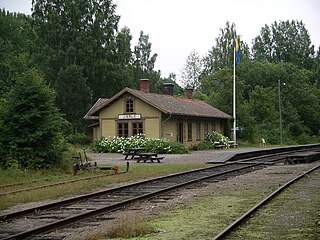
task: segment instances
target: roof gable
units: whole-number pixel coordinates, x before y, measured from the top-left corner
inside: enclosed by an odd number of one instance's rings
[[[84,119],[91,120],[96,120],[100,118],[98,116],[94,116],[94,114],[98,108],[106,102],[109,100],[106,98],[99,98],[96,102],[86,114],[84,117]]]
[[[227,119],[231,119],[231,116],[212,106],[200,100],[190,99],[186,99],[177,97],[170,95],[152,93],[148,93],[128,88],[126,88],[121,91],[108,100],[103,101],[98,104],[96,103],[89,111],[86,115],[94,117],[99,117],[94,115],[98,113],[104,108],[113,103],[112,102],[120,97],[127,92],[156,108],[162,112],[167,114],[176,115],[186,116],[205,117],[210,117]],[[87,117],[86,119],[91,119]]]

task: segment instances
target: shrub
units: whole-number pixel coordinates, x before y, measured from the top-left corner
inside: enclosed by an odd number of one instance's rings
[[[205,141],[203,142],[198,144],[198,150],[206,150],[213,149],[213,144],[211,142]]]
[[[213,132],[208,134],[205,139],[205,142],[210,142],[208,143],[212,144],[215,142],[219,142],[222,146],[223,144],[225,148],[229,148],[230,147],[229,143],[230,139],[227,137],[219,133],[213,131]]]
[[[146,144],[145,146],[148,152],[165,153],[169,153],[172,151],[169,140],[164,139],[148,139],[146,140]]]
[[[5,101],[1,101],[0,106],[0,153],[1,157],[0,162],[1,167],[7,168],[19,166],[23,168],[47,168],[59,165],[63,160],[63,154],[65,150],[62,132],[65,122],[59,110],[55,105],[55,94],[53,90],[48,87],[40,73],[35,69],[30,69],[17,76],[15,83],[4,97]]]
[[[179,142],[170,142],[171,149],[172,149],[171,153],[178,154],[182,154],[189,153],[188,148],[187,150],[186,146]]]
[[[193,144],[189,146],[189,150],[194,151],[200,150],[199,149],[198,144]]]
[[[124,137],[120,137],[116,136],[112,138],[110,137],[95,141],[93,146],[93,150],[97,152],[110,152],[115,153],[120,152],[124,152],[126,148],[145,147],[146,145],[146,140],[144,135],[143,134],[139,134],[134,136],[126,138]]]
[[[187,151],[184,145],[170,142],[164,138],[160,139],[156,138],[146,138],[144,134],[140,134],[133,136],[125,138],[126,137],[115,137],[103,138],[94,142],[93,145],[93,150],[97,152],[102,152],[106,153],[109,152],[114,153],[125,152],[125,150],[129,148],[144,147],[149,152],[155,152],[164,154],[165,153],[183,153],[187,152]]]

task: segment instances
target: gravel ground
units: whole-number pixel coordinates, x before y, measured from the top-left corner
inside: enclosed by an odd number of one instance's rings
[[[217,159],[232,153],[236,153],[243,152],[243,149],[230,149],[226,150],[194,151],[188,154],[160,154],[158,155],[165,158],[160,162],[164,164],[168,164],[175,163],[175,164],[182,163],[180,164],[187,163],[206,163],[211,160]],[[122,154],[112,153],[95,153],[90,150],[86,151],[88,156],[93,162],[97,162],[97,164],[121,164],[125,163],[124,157]],[[131,163],[136,164],[143,164],[132,160],[127,160]],[[244,151],[256,150],[260,149],[254,148],[248,148]]]

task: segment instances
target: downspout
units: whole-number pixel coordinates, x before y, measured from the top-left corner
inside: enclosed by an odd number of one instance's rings
[[[163,122],[162,120],[161,127],[161,133],[163,129],[163,124],[167,122],[172,116],[172,113],[170,112],[169,118],[168,116]],[[163,135],[164,137],[164,134],[160,134],[160,136]]]
[[[162,123],[163,124],[169,120],[171,118],[172,114],[171,111],[169,117],[165,119]]]

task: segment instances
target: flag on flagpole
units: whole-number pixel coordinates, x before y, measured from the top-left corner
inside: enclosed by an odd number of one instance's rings
[[[234,44],[234,60],[233,67],[234,65],[233,72],[233,140],[236,145],[237,138],[236,137],[236,64],[240,64],[240,52],[238,39],[236,33],[236,31],[234,31],[233,46]]]
[[[236,31],[234,31],[234,44],[236,56],[236,63],[239,64],[240,64],[240,51],[238,39],[236,33]]]

